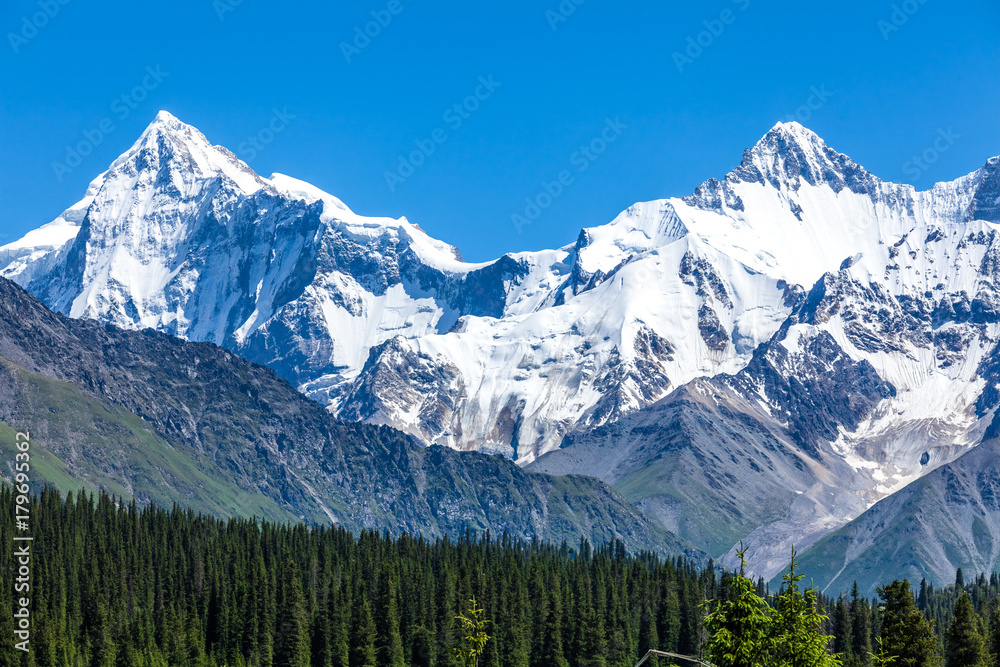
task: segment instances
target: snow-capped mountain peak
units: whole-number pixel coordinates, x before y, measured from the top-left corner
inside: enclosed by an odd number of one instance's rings
[[[753,147],[745,152],[741,165],[733,172],[734,180],[757,182],[765,181],[776,188],[797,191],[803,181],[814,186],[824,182],[837,192],[846,187],[857,193],[870,192],[875,179],[866,171],[848,157],[832,149],[817,135],[796,122],[779,122]]]
[[[223,147],[212,145],[199,130],[181,121],[167,111],[160,111],[132,147],[112,163],[108,173],[114,174],[118,169],[124,169],[126,173],[171,166],[180,174],[187,174],[194,179],[227,178],[239,187],[243,194],[248,195],[268,186],[267,182],[229,150]]]
[[[475,265],[405,218],[365,217],[322,189],[280,173],[264,179],[229,152],[168,113],[160,113],[141,136],[61,219],[0,250],[0,269],[62,313],[217,343],[274,370],[342,418],[394,425],[427,443],[496,452],[529,463],[600,427],[656,407],[683,388],[690,399],[756,419],[804,477],[771,479],[772,488],[802,498],[795,511],[755,538],[758,544],[778,544],[791,523],[820,535],[932,466],[945,463],[979,441],[996,408],[985,366],[1000,337],[1000,161],[925,191],[880,180],[798,123],[779,123],[744,153],[741,165],[720,179],[708,179],[690,196],[635,204],[605,225],[582,229],[575,242],[552,250],[511,254]],[[828,502],[835,470],[847,496]],[[717,445],[710,438],[695,445],[711,459]]]

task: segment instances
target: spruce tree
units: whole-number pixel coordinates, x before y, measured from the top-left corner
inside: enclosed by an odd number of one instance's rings
[[[581,663],[590,667],[607,667],[607,634],[606,630],[607,612],[605,577],[604,568],[592,566],[594,570],[593,583],[593,604],[587,617],[584,635],[585,644],[582,650],[582,658]]]
[[[677,591],[677,587],[674,581],[667,579],[664,585],[665,592],[662,598],[658,622],[658,631],[661,647],[667,652],[678,652],[681,621],[680,599]]]
[[[822,634],[821,629],[823,622],[828,619],[818,608],[819,590],[812,586],[803,593],[800,589],[800,582],[804,575],[796,572],[796,553],[793,548],[788,572],[783,575],[783,589],[776,598],[770,633],[770,664],[774,667],[835,667],[841,664],[840,660],[827,652],[833,637]]]
[[[620,543],[572,553],[565,546],[467,537],[456,542],[364,533],[356,537],[343,528],[290,526],[240,519],[221,521],[176,508],[167,511],[84,494],[63,501],[46,490],[33,512],[41,518],[33,546],[37,554],[33,607],[33,665],[133,667],[267,667],[290,664],[318,667],[367,667],[395,663],[400,647],[405,665],[456,667],[458,601],[479,596],[496,633],[479,657],[479,667],[546,667],[567,663],[584,667],[633,667],[639,650],[654,646],[697,656],[705,638],[720,646],[721,632],[709,637],[701,632],[703,592],[716,590],[708,626],[732,629],[730,639],[756,635],[764,649],[754,663],[777,667],[803,660],[824,635],[833,633],[849,667],[865,667],[874,638],[883,632],[887,665],[935,664],[945,654],[949,665],[982,665],[976,656],[987,635],[973,608],[990,620],[989,655],[1000,654],[1000,578],[977,575],[964,596],[953,587],[921,586],[922,616],[909,589],[899,582],[881,590],[884,604],[871,607],[855,588],[849,600],[828,601],[788,582],[768,607],[761,582],[700,569],[684,558],[663,561],[649,554],[629,555]],[[0,490],[0,575],[11,576],[12,499]],[[10,652],[11,624],[0,616],[0,627],[8,627],[7,642],[0,640],[0,664],[24,661]],[[728,614],[751,598],[756,595],[756,614]],[[0,590],[0,610],[10,610],[12,590]],[[830,609],[831,619],[823,620],[821,602]],[[935,638],[934,625],[948,631]],[[799,579],[797,568],[785,576]]]
[[[847,663],[849,667],[867,667],[870,663],[870,656],[872,652],[871,635],[871,614],[868,600],[860,596],[856,580],[853,585],[849,610],[851,627],[851,656]]]
[[[378,667],[376,660],[376,648],[377,634],[370,604],[366,596],[362,593],[361,600],[356,602],[355,610],[350,637],[351,645],[349,667]]]
[[[432,632],[423,626],[413,627],[410,633],[411,638],[410,659],[412,667],[430,667],[435,664],[436,652],[435,639]]]
[[[109,612],[98,582],[99,571],[96,558],[90,562],[93,569],[89,572],[87,592],[84,601],[83,627],[90,655],[90,667],[112,667],[115,659],[115,647],[108,620]]]
[[[539,631],[542,635],[542,647],[540,657],[540,664],[550,667],[569,667],[569,663],[565,658],[563,646],[563,614],[562,599],[558,586],[551,576],[548,612],[544,625]]]
[[[853,647],[852,626],[849,607],[842,596],[834,606],[833,619],[833,633],[835,638],[833,649],[834,653],[842,656],[843,662],[849,663],[853,656]]]
[[[895,658],[894,667],[932,667],[936,658],[938,644],[932,627],[917,608],[911,591],[909,580],[896,580],[891,584],[879,588],[878,592],[883,602],[884,610],[882,616],[881,635],[885,652]]]
[[[380,636],[377,645],[377,653],[379,665],[383,667],[405,667],[404,660],[402,638],[400,631],[400,619],[398,606],[396,572],[390,565],[381,578],[378,605]]]
[[[959,597],[955,605],[953,619],[947,633],[947,642],[945,667],[985,667],[989,664],[987,651],[981,628],[981,622],[973,607],[970,597],[964,591]]]
[[[703,622],[710,638],[705,648],[706,657],[717,667],[771,667],[768,661],[770,650],[770,620],[767,603],[757,592],[753,581],[747,577],[746,549],[742,547],[737,551],[740,561],[740,569],[738,575],[728,578],[724,585],[721,598],[710,605],[710,610]]]
[[[504,578],[500,601],[503,617],[507,621],[497,624],[498,641],[503,648],[500,658],[501,667],[530,667],[530,641],[525,619],[528,611],[527,594],[523,578],[512,572],[508,572]]]
[[[309,625],[304,596],[297,565],[287,553],[284,557],[285,565],[282,584],[282,600],[277,612],[274,663],[274,667],[309,667],[311,660],[311,643],[309,633]]]
[[[469,609],[464,613],[459,615],[456,619],[459,623],[461,635],[460,646],[454,648],[454,652],[464,667],[479,667],[480,661],[485,653],[485,649],[491,638],[485,630],[492,622],[484,616],[485,610],[478,607],[476,599],[472,598],[469,602]]]
[[[990,615],[989,630],[989,653],[994,666],[1000,665],[1000,605],[994,607]]]
[[[651,649],[659,649],[660,645],[656,620],[651,609],[651,605],[647,603],[643,606],[643,610],[640,619],[640,623],[638,635],[638,655],[643,656]],[[656,658],[646,662],[651,663],[651,667],[657,667]]]
[[[330,640],[331,667],[349,667],[350,649],[349,634],[351,627],[350,601],[345,586],[336,586],[329,596]]]

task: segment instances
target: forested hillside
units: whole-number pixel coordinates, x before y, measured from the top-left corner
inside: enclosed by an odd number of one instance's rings
[[[340,528],[277,525],[240,519],[221,520],[178,509],[119,505],[109,496],[72,495],[64,499],[48,490],[33,504],[32,663],[23,662],[13,647],[12,610],[14,495],[4,486],[0,497],[0,664],[116,666],[312,665],[344,667],[458,664],[451,650],[459,641],[455,618],[474,596],[492,621],[483,665],[633,665],[639,652],[656,645],[693,653],[699,644],[700,604],[715,591],[715,577],[697,570],[684,559],[663,561],[652,555],[630,556],[622,543],[599,548],[516,542],[504,536],[470,536],[456,542],[363,532],[356,537]]]
[[[700,656],[709,638],[704,613],[745,593],[761,595],[779,619],[783,601],[768,593],[762,580],[739,585],[732,573],[695,567],[687,558],[664,559],[652,554],[629,554],[621,542],[602,546],[520,542],[505,536],[469,535],[456,541],[364,532],[355,536],[343,528],[214,518],[175,507],[171,510],[122,503],[107,495],[71,494],[64,499],[51,489],[31,501],[30,655],[14,649],[15,535],[15,496],[6,485],[0,490],[0,665],[115,667],[217,666],[384,667],[461,665],[452,651],[463,639],[456,616],[467,611],[473,598],[484,611],[489,636],[480,667],[630,667],[650,648]],[[818,613],[829,616],[816,627],[819,640],[851,666],[871,665],[880,637],[891,650],[919,652],[921,667],[975,665],[955,656],[957,645],[991,659],[1000,657],[1000,580],[996,575],[965,578],[960,571],[955,584],[936,591],[924,583],[911,592],[908,581],[887,584],[878,599],[846,596],[836,600],[819,596]]]

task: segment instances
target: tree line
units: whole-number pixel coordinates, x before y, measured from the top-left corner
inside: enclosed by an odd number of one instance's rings
[[[458,666],[460,658],[453,651],[463,639],[457,618],[473,597],[482,608],[489,637],[479,663],[483,667],[631,666],[648,648],[669,647],[683,653],[697,653],[702,642],[702,603],[716,593],[716,577],[683,558],[661,559],[650,554],[629,555],[621,542],[599,547],[525,543],[506,536],[468,535],[455,541],[364,532],[356,536],[339,527],[276,524],[242,519],[221,520],[178,508],[141,507],[104,495],[41,493],[30,507],[33,542],[31,654],[20,656],[12,641],[14,495],[4,486],[0,494],[0,665],[107,667],[160,666],[349,667]]]
[[[851,594],[823,601],[830,612],[822,627],[833,636],[832,650],[841,654],[846,667],[866,667],[876,663],[868,656],[881,654],[894,658],[891,664],[912,667],[1000,667],[1000,579],[996,572],[989,574],[981,573],[968,583],[959,567],[954,584],[937,590],[924,579],[914,591],[908,580],[894,581],[878,589],[879,596],[870,601],[859,595],[856,584]]]
[[[179,508],[144,507],[103,494],[66,494],[47,489],[31,500],[31,651],[25,654],[14,647],[14,493],[0,485],[0,665],[95,667],[432,667],[459,667],[468,653],[462,618],[474,598],[487,639],[476,653],[480,667],[630,667],[650,649],[712,658],[719,667],[774,663],[726,662],[725,652],[749,627],[770,651],[792,656],[806,650],[826,656],[839,653],[845,665],[869,666],[881,640],[883,652],[897,651],[892,666],[932,666],[946,660],[947,667],[1000,665],[1000,583],[994,575],[936,590],[925,583],[914,594],[906,581],[889,583],[873,601],[857,594],[832,600],[800,586],[794,569],[779,592],[771,595],[762,581],[683,558],[662,558],[650,553],[629,554],[621,542],[598,546],[525,542],[487,532],[454,540],[366,532],[356,535],[336,526],[287,525],[244,519],[222,520]],[[748,625],[741,621],[744,612],[756,619]],[[645,664],[668,665],[663,658]]]
[[[745,552],[739,552],[741,569],[732,576],[723,573],[719,599],[708,602],[705,624],[709,638],[704,651],[716,667],[880,667],[888,665],[910,667],[995,667],[1000,665],[1000,581],[995,573],[988,579],[981,573],[973,584],[966,584],[959,568],[955,584],[938,591],[922,580],[919,594],[915,595],[908,580],[896,580],[877,589],[878,596],[870,601],[860,595],[856,582],[850,595],[827,599],[815,588],[802,590],[793,550],[790,567],[777,594],[769,596],[761,579],[755,584],[746,574]]]

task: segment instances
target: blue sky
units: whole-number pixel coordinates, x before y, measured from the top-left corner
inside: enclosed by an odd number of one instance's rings
[[[350,2],[179,0],[126,3],[83,0],[9,0],[0,7],[0,201],[3,205],[0,243],[50,220],[82,196],[87,183],[133,142],[159,109],[166,109],[238,154],[264,176],[277,171],[313,182],[364,215],[404,215],[437,237],[457,245],[468,260],[485,260],[509,251],[557,247],[574,241],[581,227],[604,224],[633,202],[690,193],[702,179],[723,174],[777,121],[795,118],[881,177],[924,187],[971,172],[1000,151],[1000,5],[993,0],[926,0],[805,3],[727,0],[694,3],[581,0],[495,1],[369,0]],[[66,148],[84,142],[88,156],[70,156]],[[527,224],[514,224],[511,216],[528,214]],[[526,199],[547,205],[531,211]],[[911,159],[927,151],[927,164]],[[555,187],[563,171],[572,177]]]

